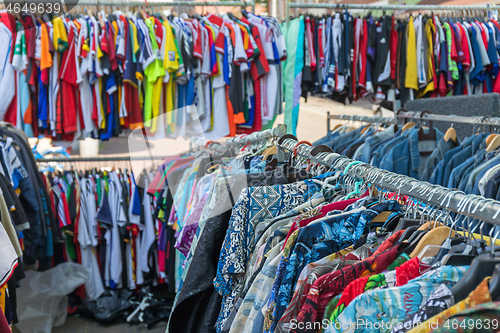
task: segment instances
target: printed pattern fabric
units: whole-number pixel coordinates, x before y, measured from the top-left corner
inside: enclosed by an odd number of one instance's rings
[[[407,332],[421,323],[444,311],[450,307],[454,302],[453,296],[449,288],[442,284],[429,298],[426,304],[406,320],[397,324],[396,326],[392,328],[391,333],[403,333]]]
[[[322,277],[317,280],[313,285],[297,318],[297,323],[313,323],[318,322],[322,319],[324,310],[329,300],[342,292],[348,284],[358,278],[379,273],[387,269],[389,265],[395,261],[399,247],[395,247],[374,257],[371,257],[359,263],[355,264]],[[293,329],[290,331],[294,333],[305,332],[315,332],[309,325],[304,325],[302,329]]]
[[[321,188],[313,182],[307,179],[306,181],[282,185],[266,186],[247,188],[242,191],[232,211],[228,230],[220,254],[214,286],[218,293],[224,297],[216,326],[217,331],[220,332],[232,309],[235,300],[243,287],[246,269],[246,264],[249,256],[250,246],[253,242],[255,226],[296,207],[304,203]]]
[[[453,306],[433,317],[408,332],[415,333],[422,333],[427,332],[431,329],[438,327],[442,327],[447,324],[447,319],[456,314],[468,308],[485,303],[491,302],[491,295],[489,291],[489,284],[490,277],[486,277],[480,284],[476,289],[471,292],[467,298],[459,302]]]
[[[298,279],[293,296],[284,314],[278,323],[276,328],[276,332],[283,332],[282,330],[283,326],[290,322],[290,320],[296,318],[303,304],[302,299],[306,289],[306,283],[311,284],[319,277],[315,272],[319,269],[325,266],[333,270],[337,267],[340,262],[356,260],[359,261],[366,259],[370,256],[370,252],[366,245],[354,250],[354,252],[352,247],[336,252],[322,259],[307,265],[302,271]],[[347,251],[353,251],[348,253],[344,253]]]
[[[271,321],[272,325],[266,325],[269,329],[264,331],[267,333],[274,332],[277,323],[281,318],[291,299],[298,273],[308,264],[331,253],[339,250],[355,243],[362,235],[367,224],[382,211],[400,211],[399,205],[395,201],[390,201],[373,206],[374,207],[350,214],[334,216],[330,219],[311,224],[300,230],[300,234],[294,249],[290,257],[289,263],[286,265],[283,280],[279,285],[279,292],[276,298],[271,295],[268,308],[272,310],[272,315],[270,314],[265,317],[265,321]]]
[[[426,303],[430,296],[442,284],[448,286],[452,286],[467,272],[468,266],[443,266],[434,270],[428,272],[412,280],[404,286],[381,289],[370,290],[356,297],[344,310],[339,316],[334,324],[333,321],[324,331],[324,333],[345,333],[372,332],[375,330],[370,325],[376,323],[380,323],[380,329],[374,331],[387,333],[400,322],[407,319],[408,316],[416,312]]]
[[[394,279],[394,274],[385,274],[377,274],[356,279],[349,284],[342,293],[335,309],[330,317],[330,321],[335,321],[338,317],[338,316],[353,299],[359,295],[369,290],[384,288],[395,286],[394,282],[396,282],[398,279],[396,274],[396,281]],[[397,271],[397,268],[404,268],[404,266],[410,266],[406,271],[411,270],[413,277],[420,275],[418,266],[413,265],[415,259],[418,261],[418,257],[409,261],[409,256],[403,253],[391,264],[386,269],[391,272]],[[392,275],[392,279],[387,279],[387,275]]]
[[[463,311],[449,318],[447,325],[449,327],[440,327],[431,331],[433,333],[475,333],[473,332],[490,333],[497,332],[500,328],[500,302],[490,302],[488,303],[482,304]]]

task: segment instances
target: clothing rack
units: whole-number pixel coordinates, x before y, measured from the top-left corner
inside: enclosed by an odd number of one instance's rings
[[[397,120],[402,119],[425,120],[443,122],[461,123],[479,125],[500,126],[500,117],[494,117],[480,116],[470,117],[451,115],[444,115],[420,112],[416,112],[406,111],[402,109],[397,112],[396,116]]]
[[[76,5],[83,6],[149,6],[157,7],[162,6],[187,6],[191,7],[202,6],[209,6],[220,7],[218,6],[252,7],[252,12],[255,13],[255,1],[226,1],[222,2],[216,1],[150,1],[152,2],[132,0],[124,1],[92,1],[82,0],[84,1],[72,0],[65,0],[64,5],[72,8]],[[17,3],[23,4],[26,3],[30,3],[33,1],[21,0],[13,0]],[[35,1],[45,2],[45,0],[35,0]]]
[[[398,174],[374,167],[368,164],[359,161],[355,161],[347,157],[334,153],[326,155],[320,153],[314,157],[311,153],[314,147],[309,146],[292,139],[285,139],[278,143],[278,157],[283,158],[287,152],[301,157],[305,159],[343,172],[356,178],[361,179],[367,183],[386,189],[392,192],[411,197],[430,206],[438,207],[475,219],[497,225],[500,225],[500,202],[492,199],[488,199],[477,195],[467,195],[463,192],[432,184],[407,176]]]
[[[278,138],[286,134],[286,125],[282,124],[278,124],[277,126],[271,129],[261,131],[252,133],[247,135],[242,135],[226,140],[226,144],[233,146],[241,146],[261,141],[270,140],[268,139]]]
[[[375,123],[392,124],[396,124],[396,119],[393,117],[386,117],[376,116],[372,117],[370,116],[348,115],[332,115],[328,110],[327,115],[327,133],[330,131],[331,127],[331,120],[341,120],[356,121],[368,123]]]
[[[330,131],[331,121],[333,119],[339,120],[356,121],[369,123],[400,124],[402,119],[420,120],[453,123],[460,123],[476,125],[496,126],[500,126],[500,117],[496,117],[478,116],[470,117],[451,115],[431,114],[433,113],[407,111],[401,108],[395,115],[395,117],[384,117],[376,116],[372,117],[368,116],[346,115],[332,115],[327,111],[327,131]]]

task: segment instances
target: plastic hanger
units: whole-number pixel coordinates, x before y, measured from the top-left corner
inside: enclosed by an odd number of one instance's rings
[[[466,298],[483,280],[487,276],[491,276],[494,271],[496,266],[500,263],[500,253],[495,252],[495,246],[491,246],[491,252],[479,256],[474,259],[466,273],[451,289],[456,303]],[[498,231],[494,239],[494,240],[489,242],[494,245],[500,231]],[[490,232],[490,241],[493,233],[496,228],[492,228]]]

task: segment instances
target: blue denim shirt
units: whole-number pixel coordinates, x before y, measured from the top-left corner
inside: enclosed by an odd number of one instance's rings
[[[470,188],[468,194],[471,193],[473,184],[469,184],[469,180],[473,174],[480,164],[484,161],[486,155],[486,151],[487,150],[483,149],[473,156],[474,160],[473,164],[469,167],[462,178],[458,187],[458,189],[465,192],[469,186]]]
[[[480,193],[478,185],[479,185],[479,181],[486,172],[491,168],[499,163],[500,163],[500,156],[495,156],[490,154],[486,154],[486,158],[485,162],[475,169],[470,178],[466,190],[470,190],[470,192],[465,192],[479,195]]]
[[[343,150],[342,155],[350,157],[352,157],[353,153],[355,153],[351,150],[356,149],[353,147],[356,147],[360,145],[365,142],[366,139],[372,136],[375,131],[374,128],[369,128],[365,133],[361,134],[361,137],[355,140],[355,141],[348,145],[348,147]]]
[[[339,136],[340,136],[340,133],[338,132],[333,132],[329,131],[326,136],[320,139],[313,143],[314,146],[320,145],[324,145],[331,146],[333,142],[333,140]]]
[[[473,142],[477,135],[472,136],[467,138],[462,142],[462,145],[448,152],[445,156],[443,162],[443,166],[442,175],[441,179],[436,179],[438,185],[439,184],[445,186],[448,184],[450,175],[453,169],[449,164],[452,159],[458,154],[467,148],[471,146]],[[462,159],[462,157],[460,161],[455,162],[455,166],[456,166],[464,162],[468,158]],[[471,149],[471,155],[472,153],[472,147]]]
[[[450,140],[446,141],[443,137],[438,143],[437,147],[429,157],[425,166],[424,172],[420,175],[420,179],[427,182],[430,178],[433,172],[437,167],[439,163],[443,160],[447,152],[455,148],[460,147],[460,145]]]
[[[459,183],[461,179],[462,174],[458,174],[471,163],[473,163],[473,160],[470,160],[472,155],[472,146],[468,146],[458,153],[452,157],[444,168],[443,185],[449,188],[457,188]]]
[[[380,143],[387,140],[393,138],[397,133],[394,132],[395,125],[391,125],[386,129],[380,132],[379,132],[374,135],[367,138],[366,139],[365,143],[361,152],[361,156],[359,158],[360,161],[367,163],[369,163],[371,158],[374,147]]]
[[[414,129],[407,130],[404,134],[408,133],[403,141],[394,146],[383,159],[380,167],[389,171],[410,176],[415,178],[419,178],[419,169],[423,169],[423,165],[421,165],[421,161],[420,150],[422,146],[428,144],[436,146],[439,141],[444,137],[443,133],[435,128],[436,140],[428,141],[419,141],[417,128],[412,128]]]
[[[500,184],[500,170],[499,170],[489,179],[485,187],[485,192],[484,196],[487,198],[496,198]]]
[[[362,126],[362,127],[347,133],[341,134],[335,138],[333,140],[331,147],[335,152],[340,153],[351,143],[355,141],[359,137],[361,132],[366,126]]]
[[[442,181],[444,170],[444,159],[440,161],[439,162],[433,172],[428,181],[432,184],[441,185],[442,185]]]
[[[371,163],[373,166],[380,167],[385,157],[390,150],[398,144],[406,139],[409,133],[412,129],[402,132],[400,129],[393,138],[389,139],[385,142],[383,142],[378,146],[374,152]]]

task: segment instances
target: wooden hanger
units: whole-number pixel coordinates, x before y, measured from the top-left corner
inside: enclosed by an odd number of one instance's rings
[[[333,127],[332,132],[336,130],[342,126],[342,124],[337,124]]]
[[[393,211],[383,211],[375,217],[373,219],[371,222],[375,223],[378,222],[380,223],[385,222],[387,221],[392,212]]]
[[[452,127],[450,127],[445,133],[444,139],[447,143],[448,142],[451,140],[453,141],[451,142],[457,143],[457,135],[456,130]]]
[[[446,226],[440,226],[434,229],[433,229],[425,234],[421,239],[415,248],[409,256],[412,258],[414,258],[418,256],[426,246],[431,245],[438,246],[442,245],[445,240],[450,236],[450,230],[453,238],[455,231]]]
[[[497,150],[500,146],[500,135],[497,135],[490,143],[487,147],[486,150],[487,152],[491,152]]]
[[[437,221],[428,221],[419,227],[418,230],[424,230],[433,229],[439,227],[444,225],[441,222]]]
[[[492,142],[494,138],[498,136],[498,134],[490,134],[485,140],[486,145],[489,146],[491,142]]]
[[[371,126],[366,126],[366,127],[362,129],[361,134],[363,134],[371,128],[373,126],[369,125]]]
[[[412,122],[409,122],[405,124],[402,129],[403,132],[407,130],[416,126],[416,123]]]
[[[236,7],[233,10],[232,14],[239,20],[241,20],[243,16],[240,8]]]
[[[140,12],[140,14],[144,21],[146,21],[148,18],[148,16],[146,12],[144,11],[146,10],[141,9]]]
[[[277,153],[277,146],[274,146],[267,149],[263,152],[263,156],[262,161],[268,160],[266,159],[271,155],[276,155]]]

